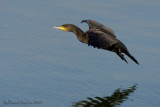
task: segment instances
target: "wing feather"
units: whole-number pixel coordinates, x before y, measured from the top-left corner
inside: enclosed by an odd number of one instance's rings
[[[107,34],[97,29],[91,29],[89,30],[84,34],[88,35],[88,46],[90,46],[90,45],[94,47],[97,47],[99,50],[99,48],[106,49],[114,44],[115,44],[119,41],[117,39],[111,36],[110,36]]]
[[[115,34],[115,33],[112,29],[97,22],[92,20],[82,20],[82,23],[85,22],[89,25],[89,29],[98,29],[105,33],[106,33],[111,36],[116,37]]]

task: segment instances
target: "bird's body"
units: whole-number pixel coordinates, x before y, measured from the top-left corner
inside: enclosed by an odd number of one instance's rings
[[[75,34],[80,42],[88,44],[88,46],[93,46],[95,48],[102,49],[114,52],[123,60],[127,63],[128,63],[126,59],[125,59],[123,54],[121,53],[124,53],[132,59],[135,63],[139,64],[137,60],[130,54],[127,48],[121,41],[117,39],[113,30],[108,27],[105,26],[97,22],[90,20],[82,20],[82,22],[86,22],[89,26],[89,30],[88,30],[85,32],[84,32],[78,27],[72,24],[65,24],[59,27],[54,27],[65,31],[69,31],[75,33]]]

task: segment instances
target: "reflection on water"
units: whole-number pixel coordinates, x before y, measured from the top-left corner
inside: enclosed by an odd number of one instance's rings
[[[94,98],[92,98],[88,97],[87,100],[83,100],[75,103],[71,106],[74,107],[116,107],[116,106],[121,104],[122,103],[129,98],[127,97],[136,90],[137,84],[134,85],[130,87],[131,88],[125,89],[119,88],[115,90],[113,94],[110,96],[102,97],[98,97],[98,96]]]

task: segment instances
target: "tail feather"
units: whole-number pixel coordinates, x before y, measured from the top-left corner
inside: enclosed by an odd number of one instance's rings
[[[139,65],[139,63],[129,52],[125,52],[126,55],[132,59],[135,63]]]

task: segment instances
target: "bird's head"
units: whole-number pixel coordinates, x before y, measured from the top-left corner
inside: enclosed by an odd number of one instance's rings
[[[55,26],[52,28],[59,29],[60,29],[64,31],[73,32],[73,30],[74,30],[76,26],[72,24],[66,24],[59,26]]]

